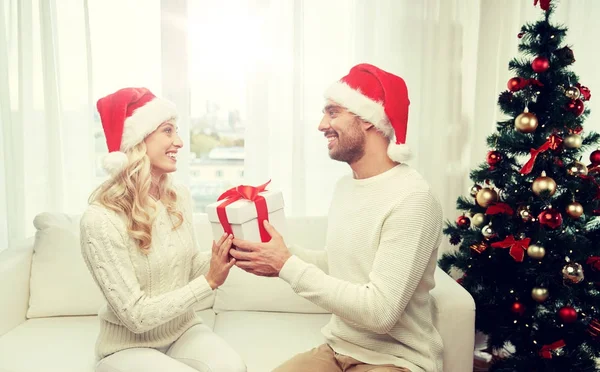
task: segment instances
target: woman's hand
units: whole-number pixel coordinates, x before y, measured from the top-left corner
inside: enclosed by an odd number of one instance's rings
[[[213,241],[212,252],[209,271],[206,276],[206,280],[213,290],[223,284],[227,277],[232,266],[236,264],[236,259],[230,257],[229,252],[231,248],[233,236],[225,234],[219,239],[218,243]]]

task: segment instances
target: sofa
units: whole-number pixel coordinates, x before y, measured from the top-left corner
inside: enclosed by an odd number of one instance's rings
[[[89,273],[81,256],[79,241],[79,217],[61,214],[42,213],[33,220],[37,232],[34,236],[0,252],[0,372],[94,372],[94,347],[100,324],[96,315],[104,300]],[[225,283],[195,309],[207,325],[228,342],[244,359],[250,372],[267,372],[297,353],[308,350],[324,342],[319,329],[330,320],[328,312],[294,293],[284,281],[278,278],[256,277],[234,267]],[[435,274],[436,286],[432,291],[435,308],[435,324],[441,333],[445,345],[444,358],[444,372],[471,372],[473,367],[475,305],[472,297],[454,280],[438,268]],[[327,222],[323,217],[287,218],[285,242],[313,249],[323,249]],[[210,249],[212,238],[211,226],[205,217],[195,221],[195,230],[202,250]]]

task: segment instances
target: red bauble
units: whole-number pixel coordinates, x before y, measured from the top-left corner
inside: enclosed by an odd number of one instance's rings
[[[464,216],[459,216],[456,221],[458,227],[462,229],[466,229],[470,227],[470,220],[468,217]]]
[[[522,316],[525,312],[525,307],[522,303],[518,302],[514,302],[511,306],[511,312],[518,315]]]
[[[560,309],[558,313],[559,317],[563,323],[572,323],[576,321],[577,319],[577,314],[576,310],[572,307],[568,306],[565,306]]]
[[[594,167],[600,165],[600,150],[594,150],[590,155],[590,161]]]
[[[574,115],[579,116],[584,112],[585,108],[583,101],[579,99],[575,100],[571,100],[567,105],[567,110],[574,114]]]
[[[539,73],[546,72],[544,71],[548,70],[550,66],[549,61],[547,58],[539,56],[540,57],[537,57],[532,61],[531,66],[534,72]]]
[[[508,81],[507,86],[508,90],[515,92],[521,90],[523,87],[523,83],[524,79],[520,77],[514,77],[516,78],[512,78]]]
[[[502,153],[501,153],[498,151],[489,151],[486,158],[487,162],[490,166],[494,166],[498,164],[502,161],[503,157]]]
[[[524,32],[520,32],[520,34],[519,32],[517,36],[520,40],[524,35]]]
[[[539,222],[542,226],[546,226],[555,229],[561,226],[563,219],[561,213],[557,210],[551,208],[545,210],[541,212],[539,216],[538,215]]]

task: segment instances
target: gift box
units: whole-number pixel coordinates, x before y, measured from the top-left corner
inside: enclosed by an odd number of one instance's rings
[[[216,242],[226,232],[232,234],[236,238],[256,242],[266,242],[270,240],[270,236],[264,228],[263,221],[266,219],[285,238],[285,227],[284,200],[281,191],[265,190],[270,181],[257,187],[242,185],[229,189],[220,196],[216,202],[206,206],[206,212],[212,227],[213,237]]]

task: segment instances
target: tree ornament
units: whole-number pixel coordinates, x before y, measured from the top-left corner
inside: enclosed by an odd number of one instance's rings
[[[489,151],[486,158],[487,163],[492,167],[494,167],[500,163],[502,161],[503,157],[502,153],[498,151]]]
[[[582,100],[580,99],[575,99],[577,100],[572,100],[567,104],[566,109],[577,117],[581,115],[585,110],[585,106]]]
[[[531,133],[535,131],[538,125],[538,121],[537,117],[526,108],[523,113],[517,116],[514,122],[515,128],[518,131],[522,133]]]
[[[570,134],[564,138],[563,143],[566,148],[576,149],[581,147],[582,145],[582,139],[581,135],[573,133],[571,134]]]
[[[572,262],[565,265],[561,271],[563,276],[564,281],[571,284],[577,284],[584,280],[584,275],[583,268],[581,264],[574,262]]]
[[[567,166],[567,172],[569,175],[578,177],[579,176],[588,174],[588,168],[583,163],[576,161]]]
[[[535,179],[532,185],[532,190],[535,195],[539,196],[546,192],[549,196],[553,196],[556,192],[557,186],[556,182],[550,177],[546,176],[545,170],[540,176]]]
[[[556,229],[562,225],[563,219],[561,214],[558,210],[550,208],[547,209],[541,212],[538,218],[540,225],[549,227],[552,229]]]
[[[472,221],[473,226],[480,228],[486,224],[487,222],[487,218],[485,214],[481,213],[478,213],[474,215],[473,214]]]
[[[533,220],[533,216],[528,206],[522,205],[517,210],[518,215],[520,216],[524,223],[525,222],[529,222]]]
[[[525,307],[521,302],[515,301],[511,306],[511,312],[520,316],[522,316],[525,312]]]
[[[471,222],[469,218],[463,215],[461,216],[459,216],[456,221],[457,226],[462,229],[468,229],[470,226]]]
[[[561,308],[560,308],[558,312],[559,317],[563,323],[572,323],[576,321],[577,319],[577,313],[575,309],[573,307],[569,306],[565,306]]]
[[[533,299],[534,300],[539,303],[545,302],[548,297],[549,297],[549,293],[547,289],[546,288],[538,287],[534,287],[532,290],[531,295]]]
[[[497,236],[496,232],[490,223],[482,228],[482,234],[487,240],[495,238]]]
[[[449,241],[451,245],[458,245],[461,241],[462,240],[460,235],[455,233],[452,233],[450,237]]]
[[[589,88],[578,83],[575,86],[579,89],[580,93],[580,99],[583,101],[589,101],[591,98],[591,92]]]
[[[472,186],[470,190],[470,195],[475,198],[477,195],[477,193],[483,188],[479,185],[476,184]]]
[[[533,244],[528,247],[527,252],[528,256],[534,259],[540,260],[544,258],[546,252],[544,247],[538,244]]]
[[[510,79],[507,83],[507,87],[509,91],[514,92],[521,90],[523,88],[525,79],[524,79],[520,77],[515,77]]]
[[[560,66],[566,66],[571,64],[575,62],[574,54],[572,50],[568,47],[564,47],[562,48],[557,50],[552,53],[557,57],[558,62],[559,61]]]
[[[487,188],[483,188],[477,193],[476,200],[477,204],[481,206],[482,207],[487,207],[498,200],[498,195],[496,191],[494,189],[486,187]]]
[[[600,320],[596,319],[592,319],[594,320],[591,320],[588,326],[588,332],[592,337],[596,338],[600,337]]]
[[[591,162],[593,166],[599,166],[600,164],[600,150],[594,150],[590,155],[590,162]]]
[[[470,247],[470,249],[479,254],[480,254],[485,251],[488,247],[488,244],[484,242],[478,242],[480,243],[472,244]]]
[[[548,70],[550,66],[549,60],[545,57],[541,56],[538,56],[532,61],[531,66],[534,72],[538,73],[542,73]]]
[[[581,94],[580,90],[576,87],[575,86],[571,86],[565,90],[565,96],[573,100],[579,99]]]
[[[579,203],[575,201],[573,201],[573,202],[567,205],[566,210],[567,214],[572,218],[574,219],[578,219],[582,215],[584,211],[583,206]]]

